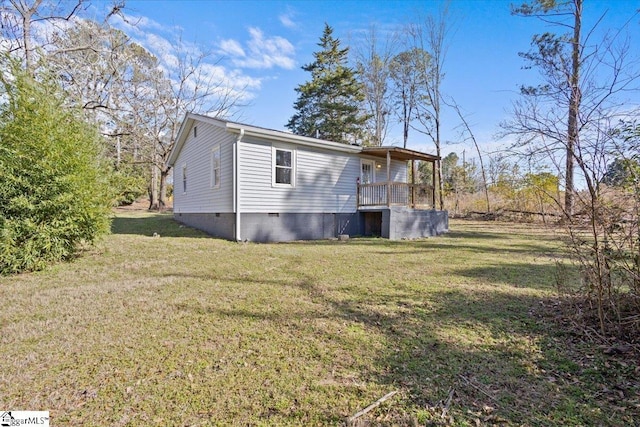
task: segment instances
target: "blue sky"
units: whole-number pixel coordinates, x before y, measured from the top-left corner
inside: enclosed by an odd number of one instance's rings
[[[435,13],[441,3],[433,1],[217,1],[208,0],[192,1],[127,0],[125,12],[129,23],[136,23],[135,28],[120,20],[114,23],[160,58],[171,62],[171,48],[179,36],[191,48],[212,53],[212,70],[242,85],[246,90],[247,107],[243,108],[240,120],[246,123],[283,131],[292,114],[296,95],[295,88],[311,77],[299,67],[312,61],[325,22],[334,27],[334,36],[339,38],[344,46],[355,46],[373,23],[381,34],[398,29],[421,14]],[[524,63],[517,53],[529,49],[531,37],[535,33],[558,30],[533,19],[511,16],[510,1],[494,0],[452,0],[450,9],[451,21],[443,92],[457,102],[463,110],[483,151],[493,151],[506,141],[494,141],[499,123],[509,116],[512,101],[517,98],[519,84],[536,82],[536,71],[522,69]],[[585,29],[606,11],[601,29],[620,28],[640,7],[640,2],[628,0],[606,1],[585,0]],[[444,139],[452,142],[443,146],[443,154],[466,151],[468,159],[476,156],[470,143],[460,143],[459,121],[453,112],[445,112],[443,120]],[[433,153],[435,149],[425,136],[413,131],[409,141],[409,148]],[[640,18],[636,15],[628,28],[635,44],[640,41]],[[387,145],[401,145],[401,129],[395,126],[387,139]]]

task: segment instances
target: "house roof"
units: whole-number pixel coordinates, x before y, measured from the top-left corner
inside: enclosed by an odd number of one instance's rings
[[[365,154],[383,158],[387,158],[387,153],[389,153],[391,159],[404,161],[413,160],[420,160],[433,162],[441,159],[437,156],[405,148],[391,146],[381,147],[362,147],[362,154]]]
[[[202,122],[225,128],[229,132],[240,135],[254,137],[278,142],[282,142],[328,150],[357,154],[365,154],[386,159],[388,153],[393,160],[417,160],[434,161],[440,159],[436,156],[398,147],[363,147],[297,135],[287,132],[238,123],[189,112],[185,117],[179,130],[176,142],[167,162],[169,166],[173,166],[187,138],[192,125],[196,122]]]
[[[220,119],[214,118],[208,116],[192,113],[187,113],[184,118],[178,132],[176,141],[167,161],[167,164],[172,167],[174,166],[180,152],[188,136],[190,130],[194,122],[199,121],[209,123],[221,127],[225,125],[225,121]]]
[[[294,144],[351,153],[361,153],[362,147],[356,145],[352,145],[314,138],[302,136],[287,132],[280,131],[232,122],[227,122],[226,127],[228,131],[239,134],[243,130],[245,136],[252,136],[274,141],[294,143]]]

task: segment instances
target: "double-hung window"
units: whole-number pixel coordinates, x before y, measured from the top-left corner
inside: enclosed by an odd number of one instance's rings
[[[272,161],[273,165],[272,182],[274,186],[295,186],[295,151],[293,150],[274,147],[273,150],[273,156]]]
[[[220,188],[221,170],[221,150],[220,145],[216,145],[212,150],[211,155],[211,188]]]

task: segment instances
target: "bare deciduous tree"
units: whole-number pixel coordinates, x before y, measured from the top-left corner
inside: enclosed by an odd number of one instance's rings
[[[157,59],[142,47],[132,42],[124,32],[115,29],[106,24],[77,18],[71,27],[52,35],[47,58],[47,68],[55,73],[67,96],[67,102],[82,108],[88,120],[96,124],[104,137],[105,148],[104,153],[118,174],[118,178],[114,183],[123,197],[119,200],[129,202],[143,194],[143,182],[151,180],[148,167],[153,156],[153,141],[143,130],[138,119],[152,113],[146,107],[152,88],[150,82],[162,74]]]
[[[544,33],[533,37],[532,50],[521,55],[538,73],[544,83],[537,86],[522,86],[522,97],[514,103],[513,118],[502,124],[504,134],[517,138],[513,148],[529,158],[542,160],[564,177],[565,191],[564,214],[571,242],[570,246],[581,266],[588,286],[584,293],[597,306],[601,332],[605,331],[607,323],[612,319],[610,309],[619,314],[620,303],[618,291],[625,287],[614,281],[621,276],[612,273],[612,247],[622,234],[614,230],[624,214],[624,209],[609,209],[620,204],[602,185],[608,164],[620,151],[615,135],[620,120],[637,116],[639,111],[626,102],[629,92],[638,92],[640,72],[638,58],[633,55],[628,38],[623,37],[624,27],[604,33],[600,40],[594,40],[606,15],[601,16],[594,26],[586,31],[582,28],[582,0],[573,0],[559,3],[539,1],[524,5],[514,11],[525,16],[535,16],[569,32],[565,34]],[[585,189],[577,192],[574,175]],[[587,238],[583,230],[590,230]]]
[[[441,157],[442,151],[442,141],[441,134],[442,126],[441,117],[442,96],[441,87],[444,76],[444,67],[447,51],[447,40],[451,26],[448,3],[445,3],[436,17],[432,16],[423,17],[418,23],[410,25],[407,29],[409,41],[414,50],[430,53],[428,57],[422,56],[417,57],[418,61],[414,63],[415,70],[421,75],[420,81],[419,96],[416,103],[416,117],[421,126],[414,129],[427,135],[435,145],[437,157]],[[444,210],[444,196],[441,165],[436,161],[436,174],[438,179],[439,199],[439,208]]]
[[[2,26],[2,35],[10,53],[20,52],[27,70],[32,73],[34,72],[34,52],[37,47],[41,47],[44,43],[34,44],[33,24],[45,22],[54,24],[59,21],[69,21],[79,11],[85,0],[79,0],[71,2],[34,0],[30,2],[26,0],[9,0],[7,5],[4,1],[1,6]]]
[[[199,52],[193,53],[183,45],[182,41],[178,41],[175,46],[175,67],[165,69],[165,77],[158,75],[153,85],[153,93],[147,109],[156,113],[148,116],[147,122],[142,124],[146,132],[154,141],[154,156],[152,160],[154,172],[158,176],[158,180],[152,183],[150,194],[151,198],[151,209],[163,210],[166,206],[167,182],[171,168],[166,163],[174,146],[181,123],[185,115],[190,112],[207,114],[213,117],[231,117],[237,108],[242,106],[245,87],[238,87],[220,75],[217,63],[211,61],[210,54]]]
[[[489,194],[486,172],[485,170],[482,153],[476,138],[467,119],[462,112],[461,108],[454,100],[446,101],[446,104],[455,110],[462,123],[462,136],[464,140],[470,139],[473,143],[479,159],[483,190],[485,197],[487,213],[491,213],[491,208]]]
[[[372,24],[363,39],[362,45],[353,50],[355,54],[356,70],[359,79],[363,85],[365,98],[364,107],[369,117],[366,127],[370,137],[369,145],[378,146],[383,146],[387,135],[391,110],[391,92],[389,86],[391,72],[390,68],[394,53],[395,35],[390,35],[381,39],[377,27]]]
[[[554,97],[566,108],[567,120],[563,122],[566,127],[564,134],[565,156],[565,169],[564,173],[565,193],[565,203],[564,210],[569,217],[574,213],[574,180],[575,150],[579,148],[579,125],[578,121],[582,100],[582,94],[580,82],[581,72],[583,65],[584,45],[581,39],[582,28],[583,0],[573,0],[559,3],[536,0],[513,9],[514,14],[527,17],[534,17],[557,26],[565,27],[570,30],[569,34],[559,36],[549,33],[534,36],[532,44],[535,48],[529,52],[521,54],[528,62],[542,70],[545,75],[547,85],[538,87],[522,87],[522,93],[529,96],[549,96]],[[566,53],[565,46],[570,46],[570,53]]]
[[[166,205],[167,183],[170,171],[166,161],[173,148],[182,119],[189,112],[209,114],[216,117],[229,117],[245,96],[244,89],[225,78],[223,69],[206,54],[187,46],[179,39],[175,44],[168,63],[163,63],[140,45],[133,42],[124,32],[114,29],[106,23],[78,20],[72,27],[55,35],[49,59],[71,99],[84,108],[89,118],[100,124],[102,133],[112,141],[111,147],[116,167],[123,161],[123,154],[127,154],[127,162],[150,166],[149,181],[150,209],[163,210]]]
[[[421,74],[417,72],[416,63],[421,64],[429,63],[429,53],[418,49],[414,48],[399,53],[392,58],[390,65],[390,77],[392,84],[392,95],[394,100],[393,105],[396,117],[403,126],[403,147],[406,148],[412,122],[414,118],[417,100],[419,96],[419,91],[422,86]]]

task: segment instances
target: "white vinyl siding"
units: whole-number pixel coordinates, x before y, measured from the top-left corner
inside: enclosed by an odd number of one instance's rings
[[[372,183],[386,182],[387,180],[386,159],[375,157],[367,157],[361,156],[361,162],[364,163],[369,161],[373,162],[374,168],[372,179]],[[407,182],[407,161],[392,160],[390,174],[392,182]]]
[[[188,188],[186,193],[179,191],[174,192],[174,213],[228,213],[233,212],[233,145],[235,136],[227,132],[224,126],[217,126],[209,123],[197,122],[197,137],[193,127],[189,132],[187,139],[175,163],[181,169],[183,164],[188,165]],[[212,188],[212,151],[218,145],[220,152],[220,167],[219,186]]]
[[[395,182],[407,182],[408,176],[408,168],[410,164],[406,161],[392,160],[391,165],[391,180]],[[386,180],[386,164],[383,167],[383,172],[385,176],[384,179]]]
[[[242,144],[240,159],[242,175],[241,180],[241,211],[257,213],[337,213],[356,212],[356,181],[360,173],[360,158],[356,155],[287,144],[276,144],[251,138],[247,138]],[[288,186],[282,187],[272,185],[272,164],[274,147],[295,151],[295,187]]]
[[[379,163],[382,168],[375,168],[375,178],[377,182],[386,181],[386,159],[320,147],[313,147],[293,142],[273,141],[245,134],[238,144],[239,168],[238,191],[240,213],[351,213],[356,211],[356,195],[357,181],[361,173],[361,159],[373,160],[376,167]],[[185,131],[185,141],[174,162],[177,178],[181,179],[182,165],[188,165],[188,192],[174,191],[174,213],[234,213],[234,161],[233,147],[239,135],[228,131],[224,122],[216,123],[197,121],[197,137],[193,126]],[[274,149],[291,151],[292,185],[274,185]],[[406,162],[392,161],[391,180],[407,182]],[[212,162],[216,146],[220,153],[219,187],[212,186],[216,179]],[[183,185],[176,180],[176,185]]]

